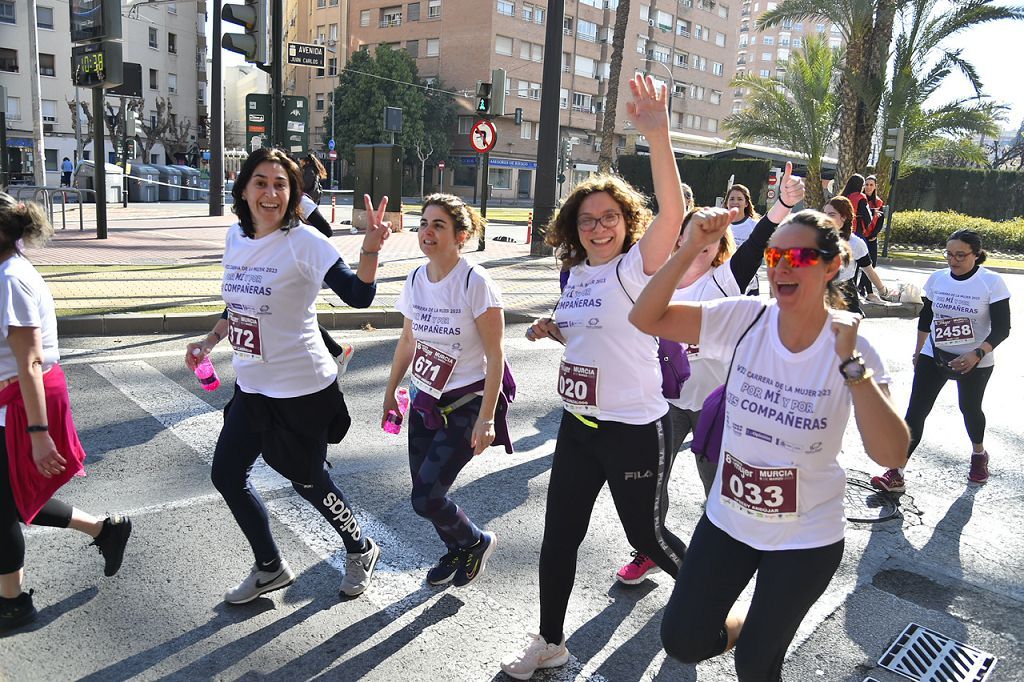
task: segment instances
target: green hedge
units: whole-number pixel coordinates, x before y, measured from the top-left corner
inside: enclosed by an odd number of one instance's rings
[[[978,216],[995,220],[1005,220],[1024,215],[1024,173],[1012,171],[999,171],[975,169],[919,167],[898,182],[894,204],[897,210],[954,211],[973,216]]]
[[[756,204],[761,204],[758,210],[763,210],[764,197],[771,161],[760,159],[707,159],[685,158],[677,160],[681,179],[693,189],[696,203],[700,205],[714,205],[716,197],[724,197],[730,176],[735,176],[734,182],[745,185],[750,189]],[[649,196],[654,194],[650,165],[650,157],[646,155],[622,155],[617,160],[619,174],[640,191]]]
[[[1016,218],[1008,221],[1000,222],[965,215],[951,211],[935,212],[916,210],[893,213],[890,242],[896,244],[925,246],[939,248],[944,247],[950,234],[960,229],[971,229],[981,233],[983,246],[986,250],[1007,253],[1024,253],[1024,218]]]

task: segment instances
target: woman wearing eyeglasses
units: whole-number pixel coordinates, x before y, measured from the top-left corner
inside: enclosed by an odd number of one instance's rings
[[[788,218],[775,232],[765,253],[773,300],[767,304],[744,297],[702,302],[672,302],[674,290],[702,249],[720,239],[726,227],[716,220],[706,221],[685,232],[682,246],[644,289],[629,318],[641,331],[701,347],[702,354],[731,364],[726,383],[725,424],[715,480],[706,509],[695,530],[662,623],[662,640],[668,654],[683,662],[697,663],[736,646],[735,663],[739,681],[780,681],[784,655],[802,619],[829,583],[843,555],[845,473],[837,462],[852,403],[867,455],[884,466],[898,466],[906,460],[907,428],[887,398],[889,378],[876,350],[858,332],[859,317],[843,310],[834,282],[844,259],[845,245],[827,217],[816,211],[802,211]],[[752,601],[747,611],[734,603],[756,572],[757,578]]]
[[[540,634],[527,636],[523,648],[501,662],[502,671],[516,679],[529,679],[538,668],[556,667],[568,662],[563,623],[576,572],[578,547],[584,539],[597,496],[607,482],[630,544],[650,557],[664,570],[674,577],[685,553],[685,544],[663,527],[668,504],[666,487],[672,459],[668,405],[661,392],[662,380],[655,339],[632,326],[627,319],[633,300],[672,252],[684,214],[680,180],[670,144],[666,88],[655,88],[652,79],[637,76],[629,82],[633,97],[627,108],[637,131],[647,137],[659,214],[653,219],[644,197],[620,178],[603,174],[578,185],[549,224],[547,241],[560,254],[570,274],[552,318],[539,319],[526,333],[531,340],[550,337],[566,346],[556,383],[564,408],[555,449],[548,489],[544,536],[539,564]]]
[[[905,419],[911,434],[908,459],[922,439],[924,423],[946,381],[953,377],[957,382],[960,408],[973,447],[968,478],[973,483],[987,483],[989,456],[983,442],[986,425],[982,404],[986,387],[994,369],[994,348],[1008,337],[1010,329],[1010,293],[1001,275],[981,267],[987,258],[979,233],[971,230],[958,230],[949,237],[945,253],[949,267],[935,272],[926,281],[914,355],[914,376],[911,394]],[[875,488],[900,493],[906,489],[903,469],[891,468],[870,481]]]

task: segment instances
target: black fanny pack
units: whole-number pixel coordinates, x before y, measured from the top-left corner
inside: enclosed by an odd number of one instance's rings
[[[950,366],[950,363],[956,359],[960,355],[939,349],[933,336],[931,339],[933,354],[932,359],[938,371],[945,379],[950,380],[959,381],[969,375],[969,373],[961,373]]]

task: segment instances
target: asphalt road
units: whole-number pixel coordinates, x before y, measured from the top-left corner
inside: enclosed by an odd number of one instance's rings
[[[0,641],[0,679],[172,679],[503,680],[497,662],[537,626],[537,569],[547,480],[560,410],[553,387],[559,353],[555,344],[526,342],[519,324],[507,329],[507,352],[521,390],[513,412],[514,456],[494,449],[469,464],[452,494],[478,524],[495,532],[499,543],[486,574],[467,589],[427,588],[422,575],[443,550],[432,529],[411,510],[404,440],[379,430],[379,404],[395,339],[394,331],[351,332],[357,353],[342,383],[355,422],[345,442],[329,451],[334,476],[355,506],[365,531],[379,541],[384,553],[371,589],[357,600],[337,598],[344,555],[336,536],[281,478],[261,465],[252,472],[271,510],[275,537],[299,578],[292,587],[238,608],[222,605],[223,592],[247,574],[252,558],[241,534],[209,480],[209,464],[233,374],[226,352],[213,355],[225,386],[207,395],[182,364],[183,337],[63,338],[62,349],[89,474],[66,485],[60,497],[94,513],[130,512],[136,527],[120,575],[103,579],[101,558],[80,534],[42,529],[28,531],[28,581],[41,613],[36,627]],[[881,682],[903,679],[874,663],[909,622],[916,622],[1000,657],[991,680],[1023,680],[1024,588],[1018,572],[1024,558],[1021,458],[1024,442],[1019,420],[1022,337],[1018,332],[1000,349],[986,404],[992,479],[985,487],[966,484],[969,447],[951,385],[941,395],[910,469],[900,517],[885,523],[849,525],[844,565],[799,632],[785,668],[789,680],[862,680],[869,674]],[[691,667],[665,659],[657,633],[672,583],[663,573],[632,589],[615,585],[612,576],[629,551],[608,494],[600,497],[581,556],[566,626],[571,662],[562,669],[535,676],[538,680],[734,680],[731,655]],[[910,387],[914,320],[865,320],[862,329],[881,351],[895,380],[895,401],[903,410]],[[686,539],[700,515],[702,493],[689,453],[683,453],[673,473],[669,527]],[[842,459],[852,477],[864,480],[878,469],[867,459],[851,422]],[[1023,300],[1024,276],[1011,283],[1017,301]]]

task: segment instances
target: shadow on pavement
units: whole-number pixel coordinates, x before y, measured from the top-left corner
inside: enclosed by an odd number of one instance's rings
[[[17,635],[31,633],[46,627],[65,614],[77,609],[89,602],[97,595],[99,590],[96,586],[92,586],[69,596],[56,603],[39,610],[35,620],[26,627],[21,627],[0,635],[0,640],[9,635]]]

